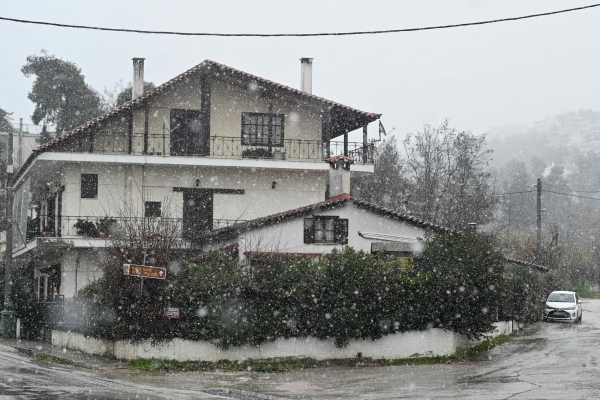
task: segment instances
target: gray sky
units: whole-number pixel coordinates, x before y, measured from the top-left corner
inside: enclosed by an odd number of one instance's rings
[[[0,66],[0,107],[29,122],[34,106],[27,98],[33,79],[24,77],[20,70],[27,56],[46,50],[81,67],[88,83],[100,91],[120,80],[130,81],[132,73],[131,57],[146,57],[146,80],[160,84],[207,58],[292,87],[300,87],[300,57],[314,57],[313,93],[365,111],[383,113],[382,120],[388,131],[395,127],[400,135],[419,130],[423,123],[438,124],[446,117],[459,129],[482,133],[493,126],[510,123],[527,123],[562,111],[583,108],[600,109],[600,52],[594,38],[600,37],[600,8],[565,14],[491,25],[422,32],[340,37],[300,38],[230,38],[184,37],[105,32],[37,26],[0,21],[0,34],[3,38],[3,54]],[[313,0],[293,1],[271,0],[238,1],[162,0],[12,1],[2,0],[0,16],[72,24],[136,29],[234,33],[300,33],[394,29],[458,23],[525,15],[593,4],[593,0],[502,0],[433,0],[355,1]],[[370,124],[370,137],[376,136],[376,124]]]

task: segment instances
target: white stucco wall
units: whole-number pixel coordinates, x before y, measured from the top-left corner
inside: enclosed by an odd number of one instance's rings
[[[195,341],[176,339],[153,344],[150,340],[134,344],[126,341],[110,342],[87,337],[78,333],[52,330],[52,344],[57,347],[80,351],[92,354],[110,354],[121,359],[155,358],[182,361],[209,361],[281,358],[286,357],[324,359],[355,359],[360,351],[365,358],[382,359],[404,359],[420,357],[453,355],[459,347],[470,347],[480,342],[466,339],[463,335],[435,328],[422,331],[413,331],[388,335],[378,340],[352,340],[345,348],[337,348],[331,340],[322,340],[311,337],[301,338],[280,339],[257,346],[249,346],[233,347],[225,350],[205,341]],[[497,329],[488,336],[492,337],[511,333],[518,325],[512,321],[502,321],[495,324]]]
[[[216,167],[203,167],[168,165],[162,166],[95,165],[88,163],[66,164],[62,171],[63,180],[65,187],[63,198],[63,216],[117,216],[126,215],[143,216],[144,201],[161,201],[163,205],[163,215],[175,218],[181,218],[183,203],[183,193],[173,191],[174,187],[194,188],[196,179],[200,182],[199,188],[224,189],[243,189],[245,194],[214,194],[213,219],[251,219],[318,202],[324,200],[327,171],[280,170]],[[81,199],[81,173],[98,173],[98,197],[94,199]],[[276,182],[275,189],[272,188],[272,182]]]
[[[371,252],[371,243],[382,241],[380,240],[366,239],[358,235],[358,231],[398,236],[404,238],[400,241],[412,243],[414,252],[419,250],[418,238],[423,238],[425,229],[410,223],[397,220],[355,206],[351,200],[343,205],[332,209],[322,211],[318,210],[313,211],[310,215],[337,216],[349,220],[348,229],[348,245],[332,244],[305,244],[303,233],[303,216],[276,224],[258,228],[240,235],[239,241],[241,254],[246,251],[273,251],[303,253],[330,253],[334,248],[341,249],[346,246],[367,252]]]

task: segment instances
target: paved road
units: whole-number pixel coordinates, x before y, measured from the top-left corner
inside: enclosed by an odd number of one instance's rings
[[[556,323],[536,325],[525,335],[510,343],[498,347],[478,359],[460,364],[356,368],[333,367],[277,374],[241,373],[202,373],[150,374],[121,369],[103,370],[92,373],[73,368],[40,366],[21,356],[0,351],[0,400],[17,398],[30,399],[110,399],[146,398],[151,399],[179,398],[184,399],[227,398],[246,399],[271,397],[302,399],[400,399],[408,398],[445,399],[577,399],[600,398],[600,300],[584,301],[583,323],[575,325]],[[229,394],[222,388],[233,389]]]
[[[232,391],[212,389],[208,392],[200,390],[181,390],[177,388],[165,388],[114,379],[106,379],[91,371],[51,363],[35,362],[6,346],[0,346],[0,400],[18,400],[41,399],[45,400],[92,399],[142,399],[147,400],[182,399],[250,399],[265,398],[241,392],[237,390]],[[119,373],[115,368],[112,373]]]

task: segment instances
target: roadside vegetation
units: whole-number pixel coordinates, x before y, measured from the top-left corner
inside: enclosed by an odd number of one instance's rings
[[[85,335],[111,340],[166,340],[176,337],[192,340],[204,340],[224,349],[235,346],[257,346],[280,338],[311,337],[333,341],[339,348],[356,339],[377,339],[392,333],[440,328],[462,334],[471,339],[479,339],[493,330],[495,321],[512,319],[521,322],[539,321],[546,289],[543,274],[527,267],[507,267],[502,255],[487,238],[473,234],[454,235],[431,235],[425,240],[423,252],[410,263],[379,257],[349,248],[318,259],[284,259],[276,257],[258,262],[241,262],[227,253],[212,253],[201,259],[173,268],[166,281],[156,281],[142,289],[137,281],[121,273],[120,262],[107,263],[104,276],[80,293],[80,298],[87,301],[83,330]],[[114,257],[142,257],[131,249],[115,247]],[[167,306],[180,308],[180,320],[165,319],[164,310]],[[153,253],[166,257],[165,250]]]

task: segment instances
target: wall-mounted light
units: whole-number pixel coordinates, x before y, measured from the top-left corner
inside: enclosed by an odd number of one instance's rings
[[[275,190],[277,183],[276,181],[273,181],[271,186],[273,190],[274,188]]]

